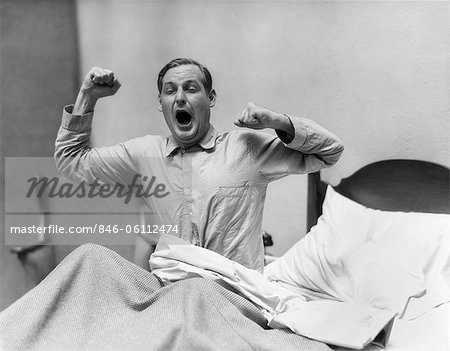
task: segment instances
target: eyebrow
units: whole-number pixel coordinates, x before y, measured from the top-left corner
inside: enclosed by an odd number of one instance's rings
[[[190,79],[192,80],[187,80],[187,81],[183,83],[188,84],[194,83],[201,84],[202,84],[201,82],[195,79]]]
[[[194,83],[202,85],[203,84],[202,82],[195,79],[192,79],[182,82],[183,85],[190,84]],[[172,81],[168,81],[163,83],[163,86],[170,85],[176,85],[176,83]]]

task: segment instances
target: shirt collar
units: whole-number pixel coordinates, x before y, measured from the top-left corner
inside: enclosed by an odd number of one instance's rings
[[[210,123],[209,129],[198,143],[199,146],[205,150],[208,150],[214,148],[216,144],[216,141],[218,134],[214,128]],[[182,148],[177,144],[172,135],[168,135],[165,151],[165,157],[167,157],[171,155],[175,150],[180,149]]]

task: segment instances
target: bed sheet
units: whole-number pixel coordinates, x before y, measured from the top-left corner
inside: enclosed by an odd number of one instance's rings
[[[424,315],[411,321],[405,320],[398,320],[394,325],[389,343],[385,349],[387,351],[413,350],[422,351],[428,350],[437,351],[449,350],[449,323],[450,303],[446,303],[433,309]]]
[[[395,320],[388,343],[384,348],[371,344],[364,351],[448,351],[450,346],[450,331],[449,327],[450,307],[450,303],[445,303],[433,309],[427,313],[413,320],[407,320],[401,319]],[[350,349],[338,347],[333,349],[337,351],[347,351]]]

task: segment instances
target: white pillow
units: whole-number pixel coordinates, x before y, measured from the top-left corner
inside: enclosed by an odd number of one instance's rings
[[[383,309],[389,309],[408,319],[414,318],[440,304],[450,300],[449,285],[450,260],[449,255],[450,223],[450,215],[409,212],[411,213],[374,210],[361,205],[337,193],[332,187],[328,186],[323,208],[323,214],[311,231],[280,258],[266,267],[264,273],[267,278],[308,297],[313,299],[326,298],[364,304]]]

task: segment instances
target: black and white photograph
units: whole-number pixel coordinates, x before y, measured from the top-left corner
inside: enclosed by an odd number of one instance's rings
[[[449,1],[303,0],[0,0],[0,211],[0,350],[111,350],[404,351],[448,351],[450,346],[450,6]]]

